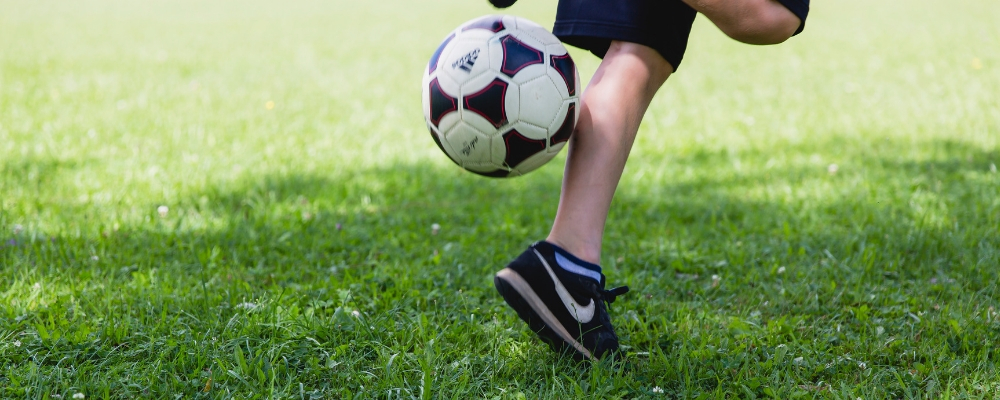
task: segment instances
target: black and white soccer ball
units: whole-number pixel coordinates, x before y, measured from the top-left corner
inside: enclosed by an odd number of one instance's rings
[[[522,175],[538,168],[553,158],[565,145],[574,130],[579,114],[579,77],[575,64],[566,49],[557,38],[543,27],[523,18],[506,15],[490,15],[464,23],[448,35],[432,56],[423,76],[423,108],[425,119],[435,142],[452,161],[469,171],[489,177],[505,177]]]

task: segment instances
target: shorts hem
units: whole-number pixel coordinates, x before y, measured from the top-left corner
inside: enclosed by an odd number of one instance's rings
[[[584,20],[572,20],[568,21],[557,21],[553,27],[553,34],[565,43],[591,52],[599,58],[603,58],[613,40],[635,43],[652,48],[658,52],[676,71],[683,57],[683,48],[679,51],[670,51],[667,45],[661,41],[653,40],[658,34],[648,32],[632,27],[604,22],[600,22]]]
[[[778,0],[778,2],[784,6],[800,19],[800,25],[793,35],[797,35],[803,31],[809,11],[809,2],[800,0]]]

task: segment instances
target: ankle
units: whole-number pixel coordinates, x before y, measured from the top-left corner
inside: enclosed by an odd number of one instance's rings
[[[551,235],[544,240],[559,247],[583,261],[600,266],[600,245],[595,246],[591,246],[575,241],[565,241]]]

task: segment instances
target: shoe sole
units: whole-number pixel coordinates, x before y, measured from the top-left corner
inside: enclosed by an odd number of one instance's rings
[[[544,324],[562,340],[588,359],[593,359],[591,352],[575,339],[559,321],[526,281],[514,271],[508,268],[504,268],[496,274],[494,281],[495,286],[507,303],[516,310],[520,310],[528,306]],[[511,289],[517,296],[510,295]]]

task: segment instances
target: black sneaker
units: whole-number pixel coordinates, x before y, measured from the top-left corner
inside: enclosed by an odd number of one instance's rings
[[[630,289],[626,286],[604,291],[605,277],[598,267],[579,259],[560,248],[547,242],[537,242],[495,275],[494,281],[495,287],[505,300],[541,339],[557,352],[572,350],[575,359],[596,359],[617,351],[619,344],[604,302],[610,303]]]

